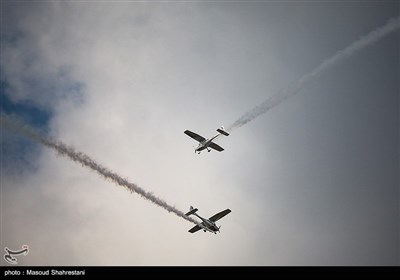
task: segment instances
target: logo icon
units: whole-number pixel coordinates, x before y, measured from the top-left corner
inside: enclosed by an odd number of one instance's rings
[[[22,255],[22,254],[26,256],[29,252],[29,248],[28,245],[23,245],[22,248],[22,250],[16,251],[10,250],[9,248],[5,247],[6,254],[3,255],[4,260],[10,264],[14,265],[18,264],[17,261],[17,260],[14,256]]]

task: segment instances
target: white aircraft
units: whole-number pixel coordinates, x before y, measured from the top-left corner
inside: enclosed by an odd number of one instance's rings
[[[188,216],[193,214],[194,215],[202,220],[202,223],[200,223],[189,230],[190,234],[196,232],[202,228],[204,232],[209,231],[216,234],[216,233],[220,231],[220,227],[216,227],[218,226],[215,224],[215,222],[231,212],[231,210],[227,209],[214,215],[208,219],[203,218],[195,213],[199,210],[196,208],[192,208],[194,207],[190,206],[190,211],[184,215]]]
[[[224,150],[223,148],[213,142],[212,141],[220,135],[229,136],[229,135],[230,134],[225,131],[223,126],[220,127],[222,128],[217,129],[218,134],[211,138],[207,139],[193,132],[188,130],[184,131],[185,134],[198,141],[199,143],[198,147],[194,149],[196,154],[196,151],[199,155],[202,150],[207,149],[209,153],[212,150],[208,148],[211,148],[220,152]]]

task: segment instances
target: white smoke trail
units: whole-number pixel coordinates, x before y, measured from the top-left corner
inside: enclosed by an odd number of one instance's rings
[[[319,66],[312,71],[302,77],[296,82],[283,89],[267,99],[243,115],[231,125],[227,129],[227,131],[231,131],[236,128],[238,128],[249,122],[268,111],[299,92],[303,88],[308,84],[315,80],[320,74],[342,61],[346,59],[358,51],[379,40],[390,33],[400,28],[400,17],[389,19],[385,25],[374,30],[357,40],[347,47],[339,51],[334,55],[328,59],[324,60]]]
[[[116,184],[126,188],[128,191],[137,193],[146,199],[163,208],[169,212],[171,212],[188,221],[198,224],[196,220],[186,216],[185,214],[161,199],[151,193],[147,192],[137,185],[128,181],[107,168],[99,164],[94,160],[85,154],[76,150],[72,147],[68,146],[62,142],[47,138],[43,136],[31,128],[14,119],[3,115],[4,116],[0,116],[0,121],[1,127],[5,127],[13,131],[24,135],[37,142],[57,151],[58,154],[67,157],[76,162],[95,171],[103,177],[110,180]]]

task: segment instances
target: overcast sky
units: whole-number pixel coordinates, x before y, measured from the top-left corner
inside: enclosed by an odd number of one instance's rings
[[[188,129],[210,138],[221,125],[228,126],[259,103],[309,72],[341,49],[400,14],[399,1],[170,2],[58,1],[1,1],[1,112],[16,116],[43,133],[73,146],[124,177],[185,212],[193,204],[205,218],[229,207],[233,212],[216,223],[223,226],[217,235],[200,231],[194,234],[187,233],[192,224],[100,177],[96,173],[1,127],[1,248],[20,249],[25,244],[29,245],[29,255],[17,257],[21,265],[393,265],[399,265],[399,105],[400,47],[398,31],[390,34],[327,71],[298,94],[218,141],[225,151],[195,154],[193,146],[198,144],[182,132]]]

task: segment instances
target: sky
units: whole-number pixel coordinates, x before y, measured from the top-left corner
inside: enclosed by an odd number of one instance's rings
[[[191,205],[199,208],[198,215],[209,217],[228,207],[232,212],[216,223],[221,226],[221,233],[187,233],[193,224],[120,187],[47,148],[1,127],[1,248],[20,249],[25,244],[29,246],[29,255],[17,257],[20,265],[236,266],[329,265],[399,265],[399,156],[399,98],[400,50],[399,31],[393,32],[329,69],[291,98],[235,130],[227,137],[219,137],[217,142],[225,151],[195,154],[193,148],[197,143],[183,133],[187,128],[205,137],[213,136],[221,125],[228,126],[254,107],[308,73],[337,52],[400,14],[400,4],[396,1],[263,1],[243,2],[211,1],[207,2],[161,1],[1,1],[0,112],[18,118],[44,135],[60,140],[87,154],[103,165],[186,213]]]

